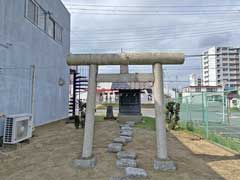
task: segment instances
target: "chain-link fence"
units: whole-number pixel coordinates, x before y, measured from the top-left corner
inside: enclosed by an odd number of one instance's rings
[[[31,67],[22,68],[10,67],[0,67],[0,113],[2,113],[6,115],[14,114],[31,113],[32,103],[32,88],[33,68]]]
[[[189,93],[189,95],[176,99],[176,102],[180,103],[181,110],[180,111],[180,125],[187,130],[192,131],[208,139],[210,139],[217,143],[221,144],[236,150],[240,151],[240,98],[238,90],[234,91],[216,92]]]

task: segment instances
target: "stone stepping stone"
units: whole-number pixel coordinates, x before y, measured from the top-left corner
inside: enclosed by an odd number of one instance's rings
[[[116,153],[121,151],[122,150],[122,146],[124,146],[120,143],[112,143],[108,145],[108,152]]]
[[[135,123],[134,121],[129,121],[125,123],[131,127],[134,127]]]
[[[118,137],[113,139],[113,143],[120,143],[124,145],[128,142],[127,141],[124,137]]]
[[[134,152],[121,151],[117,153],[117,159],[136,159],[137,157],[136,153]]]
[[[125,173],[126,177],[133,178],[146,178],[147,176],[147,174],[145,170],[140,168],[127,167],[126,169],[125,167]]]
[[[137,167],[137,163],[136,160],[132,159],[120,159],[116,161],[116,166],[119,168],[133,167],[136,168]]]
[[[108,180],[132,180],[126,177],[112,177]]]
[[[132,142],[132,137],[126,136],[120,136],[121,138],[125,138],[126,142],[127,143]]]
[[[120,136],[125,136],[132,137],[133,135],[133,131],[121,131],[120,134]]]
[[[123,129],[125,130],[120,129],[120,132],[125,132],[125,131],[129,132],[133,132],[133,130],[129,130]]]
[[[125,126],[121,127],[122,132],[124,130],[134,131],[133,130],[133,128],[129,126]]]
[[[129,128],[133,128],[131,127],[127,124],[120,124],[119,127],[122,128],[124,127]]]

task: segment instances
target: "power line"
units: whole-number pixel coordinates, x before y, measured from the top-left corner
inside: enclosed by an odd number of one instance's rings
[[[75,53],[79,54],[80,53],[88,54],[95,53],[120,53],[119,48],[111,48],[113,47],[105,48],[86,48],[88,49],[80,48],[74,48],[72,47],[73,50],[72,51],[73,55]],[[138,50],[137,51],[135,47],[133,48],[127,48],[129,53],[134,52],[141,51],[148,52],[159,51],[176,52],[194,52],[201,52],[205,49],[175,49],[167,48],[169,49],[154,48],[142,50],[143,49]],[[79,49],[76,51],[74,51],[74,49]],[[191,59],[195,58],[197,57],[193,57]]]
[[[158,52],[160,51],[165,52],[192,52],[190,53],[196,52],[196,54],[187,54],[185,53],[186,55],[187,60],[201,60],[199,57],[203,56],[203,54],[199,54],[199,52],[203,52],[207,49],[203,48],[179,48],[181,49],[177,48],[156,48],[144,49],[137,50],[136,47],[132,47],[134,48],[125,48],[124,51],[127,52],[131,53],[132,52],[139,52],[137,51],[146,52],[152,52],[156,51]],[[81,51],[80,53],[88,54],[95,53],[120,53],[120,52],[119,48],[112,48],[112,46],[108,48],[96,48],[98,49],[89,48],[85,49],[81,48],[80,51]],[[75,53],[79,53],[79,49],[78,51]],[[229,46],[231,46],[230,44]],[[224,53],[223,55],[225,55]]]
[[[85,41],[89,42],[93,41],[94,43],[99,42],[106,43],[110,43],[116,41],[125,41],[129,42],[136,41],[148,40],[146,41],[153,40],[160,40],[158,38],[162,36],[163,36],[167,38],[164,39],[168,39],[172,37],[166,37],[171,35],[175,36],[173,37],[175,40],[176,36],[183,38],[182,37],[196,36],[210,34],[226,33],[229,32],[235,31],[238,29],[233,29],[234,25],[233,27],[230,27],[222,28],[219,30],[218,31],[214,29],[213,30],[205,31],[193,32],[186,34],[182,34],[181,32],[173,34],[170,34],[167,32],[155,34],[147,34],[141,38],[135,38],[137,37],[130,35],[132,36],[127,36],[127,38],[125,38],[125,35],[123,38],[113,39],[112,38],[108,40],[109,39],[97,38],[96,37],[93,39],[81,39],[81,42]],[[76,39],[72,39],[72,41],[75,41],[77,39],[74,37]],[[240,25],[236,25],[236,28],[239,26]],[[152,36],[156,36],[158,37],[156,38],[154,37]],[[162,38],[160,39],[161,41],[162,39]],[[151,38],[148,37],[150,36]]]
[[[194,7],[199,8],[204,7],[208,8],[217,7],[235,7],[240,6],[240,4],[238,5],[237,3],[236,5],[232,4],[225,4],[217,5],[213,4],[201,5],[170,5],[172,4],[164,5],[140,5],[136,4],[132,5],[117,5],[99,4],[87,4],[71,3],[72,4],[65,3],[65,5],[69,6],[81,6],[85,7],[87,6],[92,7],[105,7],[122,8],[154,8],[192,8]]]
[[[227,30],[229,31],[217,32],[210,32],[198,34],[184,35],[176,37],[166,37],[160,38],[162,37],[155,38],[151,38],[133,39],[116,39],[114,40],[112,39],[108,41],[93,40],[81,39],[75,39],[74,41],[78,41],[80,43],[74,42],[72,41],[72,45],[83,45],[82,43],[84,43],[84,45],[93,43],[96,45],[98,43],[125,43],[129,42],[130,43],[134,43],[146,41],[157,41],[162,40],[160,41],[166,40],[170,40],[175,39],[175,40],[179,39],[190,38],[196,38],[200,36],[215,34],[223,34],[232,32],[237,30]]]
[[[183,71],[187,70],[185,71],[198,70],[203,70],[201,67],[191,68],[180,67],[180,68],[173,69],[167,68],[162,69],[165,71],[180,71],[185,70]],[[151,68],[130,68],[131,71],[136,70],[144,70],[142,71],[147,70],[151,70]],[[205,70],[209,70],[212,69],[213,70],[217,70],[218,69],[219,70],[224,68],[225,67],[221,67],[217,68],[209,68]],[[235,68],[233,67],[229,68],[231,69]],[[240,65],[236,66],[239,67],[239,66]]]
[[[179,82],[183,83],[186,82],[184,83],[189,83],[189,81],[185,80],[179,81],[181,80],[164,80],[164,82],[173,83]],[[206,82],[211,82],[216,83],[218,81],[208,81]]]
[[[70,10],[87,11],[93,11],[108,12],[117,13],[115,12],[122,13],[124,12],[129,13],[151,13],[151,14],[155,13],[159,14],[168,13],[217,13],[228,12],[237,13],[240,11],[238,10],[205,10],[187,10],[187,11],[182,9],[182,10],[165,10],[138,10],[116,9],[94,9],[74,7],[71,7]]]
[[[236,26],[239,26],[239,21],[235,22],[225,23],[203,23],[193,27],[193,24],[184,25],[176,27],[177,26],[170,26],[157,27],[137,28],[131,29],[126,27],[125,29],[111,30],[102,31],[91,29],[87,29],[79,31],[75,30],[72,31],[72,37],[81,36],[86,36],[87,33],[89,36],[89,30],[92,32],[94,32],[94,35],[107,35],[107,36],[111,35],[115,35],[124,34],[125,36],[128,34],[132,34],[133,32],[138,33],[155,33],[153,32],[159,33],[159,31],[164,30],[170,30],[170,32],[176,32],[181,30],[184,28],[186,29],[187,27],[187,31],[200,30],[198,29],[202,27],[199,25],[209,25],[208,30],[211,29],[213,30],[221,28],[232,28]],[[210,27],[213,25],[214,25],[214,27]]]
[[[128,30],[135,30],[152,29],[167,28],[172,27],[168,25],[166,26],[162,26],[162,24],[159,28],[159,26],[144,26],[146,27],[138,26],[134,26],[128,27],[130,26],[125,27],[111,28],[98,28],[92,29],[91,27],[91,30],[98,31],[108,31],[122,31],[127,29]],[[230,18],[225,19],[221,18],[220,20],[216,19],[213,21],[206,20],[208,21],[206,22],[200,22],[196,23],[195,20],[193,23],[189,24],[185,24],[181,23],[182,24],[174,24],[174,28],[175,27],[183,26],[183,27],[187,26],[191,26],[196,25],[194,26],[203,25],[216,24],[220,23],[221,24],[235,23],[239,23],[239,19],[228,19]],[[87,31],[90,29],[78,29],[74,28],[74,27],[72,28],[77,30],[74,31],[79,32],[83,31]]]
[[[204,57],[215,56],[230,55],[239,55],[239,53],[231,53],[227,52],[229,53],[223,53],[209,54],[197,54],[189,55],[185,55],[185,57]]]
[[[113,16],[117,16],[121,15],[128,16],[181,16],[179,15],[186,16],[193,16],[197,15],[201,16],[210,15],[235,15],[239,12],[218,12],[200,13],[202,12],[196,13],[96,13],[98,12],[90,13],[92,12],[71,11],[71,13],[75,14],[79,14],[94,15],[98,15],[109,16],[107,15]]]
[[[141,38],[135,37],[137,36],[129,35],[130,36],[125,35],[121,38],[115,39],[112,38],[108,36],[106,36],[103,38],[95,37],[94,39],[90,39],[88,38],[87,40],[81,39],[81,37],[72,36],[72,41],[76,41],[78,37],[82,41],[92,42],[90,41],[99,42],[104,42],[123,41],[134,41],[148,40],[156,40],[156,38],[161,38],[159,37],[163,36],[167,38],[171,38],[170,36],[175,36],[172,38],[180,37],[187,37],[203,35],[210,34],[226,33],[228,32],[237,31],[237,29],[235,29],[227,27],[228,28],[222,28],[222,29],[218,31],[214,30],[207,31],[191,32],[187,33],[189,34],[182,34],[181,32],[177,33],[173,34],[175,33],[169,34],[168,32],[155,34],[138,34],[142,36]],[[240,24],[235,26],[237,27],[236,28],[240,26]],[[108,40],[108,38],[111,38],[111,39]],[[169,37],[166,37],[167,36]],[[162,38],[161,39],[162,41]]]

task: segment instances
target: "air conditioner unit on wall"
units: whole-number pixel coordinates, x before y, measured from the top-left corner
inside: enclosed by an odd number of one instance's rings
[[[15,144],[24,140],[28,139],[32,137],[32,130],[33,124],[32,119],[32,115],[28,114],[18,114],[20,115],[15,115],[7,116],[5,120],[4,127],[4,132],[3,143],[6,144]]]

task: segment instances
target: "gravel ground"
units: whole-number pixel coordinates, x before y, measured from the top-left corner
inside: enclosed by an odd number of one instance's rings
[[[116,158],[114,154],[107,153],[107,145],[111,142],[113,138],[117,137],[119,132],[118,124],[115,122],[96,122],[96,128],[94,148],[94,153],[97,159],[97,168],[90,170],[76,170],[71,167],[71,161],[80,156],[81,146],[83,135],[83,129],[75,130],[72,124],[65,124],[62,120],[48,125],[36,128],[34,135],[29,144],[24,143],[15,150],[8,152],[8,156],[0,154],[0,180],[89,180],[108,180],[113,176],[124,176],[124,171],[115,167]],[[177,164],[177,171],[173,172],[154,172],[152,166],[155,153],[155,140],[153,131],[142,129],[134,129],[134,141],[123,148],[134,151],[138,154],[138,164],[140,168],[144,168],[149,175],[149,179],[154,180],[171,180],[176,179],[197,180],[230,179],[235,180],[240,179],[240,158],[233,154],[215,145],[183,132],[174,132],[168,134],[168,143],[169,155]]]

